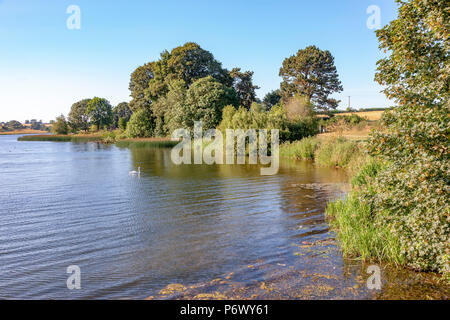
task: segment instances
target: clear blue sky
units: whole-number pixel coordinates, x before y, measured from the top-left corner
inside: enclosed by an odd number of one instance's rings
[[[379,92],[382,88],[373,81],[377,60],[382,57],[374,31],[367,28],[366,22],[369,17],[365,10],[372,4],[381,8],[381,24],[385,25],[397,16],[394,0],[324,0],[308,1],[304,0],[240,1],[229,0],[189,1],[172,1],[72,0],[68,1],[20,0],[0,0],[0,121],[29,119],[35,118],[47,121],[62,113],[67,115],[73,102],[85,98],[96,96],[105,97],[114,105],[122,101],[130,101],[128,88],[129,76],[134,69],[146,62],[157,59],[162,50],[176,47],[190,41],[197,43],[210,52],[228,69],[235,67],[254,71],[254,82],[262,88],[257,93],[261,99],[268,91],[279,88],[280,79],[278,73],[283,59],[296,53],[300,49],[312,44],[332,52],[345,91],[335,96],[343,101],[339,108],[346,109],[348,102],[347,96],[352,95],[352,107],[387,107],[392,104]],[[66,27],[67,7],[74,4],[81,8],[81,30],[70,30]]]

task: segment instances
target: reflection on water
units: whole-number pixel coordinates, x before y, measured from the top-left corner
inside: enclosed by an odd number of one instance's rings
[[[300,272],[323,274],[331,271],[336,286],[353,286],[357,281],[357,272],[347,276],[345,267],[323,216],[324,207],[328,200],[343,195],[343,184],[347,179],[341,170],[316,168],[310,163],[282,161],[278,175],[261,177],[258,166],[242,165],[186,165],[176,166],[170,161],[170,149],[130,149],[93,143],[17,142],[17,136],[0,136],[0,298],[142,298],[158,295],[161,289],[175,283],[194,287],[232,273],[228,280],[240,283],[235,289],[272,281],[279,284],[282,279],[297,279]],[[66,268],[70,265],[80,265],[82,275],[81,290],[68,290],[66,286]],[[286,286],[280,297],[288,298],[306,296],[305,289],[312,285],[300,282],[296,285]],[[127,173],[141,166],[140,178]],[[199,293],[185,291],[186,295],[192,297]],[[297,296],[287,294],[289,290],[298,292]],[[329,291],[330,298],[340,293]],[[366,296],[364,289],[357,296]]]

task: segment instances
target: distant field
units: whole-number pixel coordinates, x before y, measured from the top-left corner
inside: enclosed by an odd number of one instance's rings
[[[363,112],[353,112],[339,113],[335,114],[336,117],[341,116],[349,116],[353,114],[355,114],[359,116],[368,120],[373,121],[380,120],[382,115],[384,111],[365,111]]]
[[[24,129],[20,130],[10,131],[0,132],[0,135],[10,135],[27,134],[45,134],[49,132],[38,130],[27,129]]]

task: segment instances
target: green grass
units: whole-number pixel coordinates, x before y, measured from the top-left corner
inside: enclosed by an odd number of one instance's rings
[[[310,160],[314,160],[314,156],[317,149],[320,145],[320,143],[318,139],[314,137],[308,137],[310,138],[305,138],[299,141],[295,141],[291,143],[287,142],[280,146],[280,156],[293,158],[300,159]]]
[[[352,141],[347,140],[342,138],[338,138],[325,142],[321,143],[315,154],[315,161],[318,165],[322,166],[333,167],[331,166],[340,167],[347,167],[351,162],[353,158],[359,156],[361,152],[358,142]]]
[[[367,156],[363,150],[363,142],[351,141],[344,138],[337,138],[329,140],[322,140],[315,137],[311,137],[297,141],[284,143],[280,147],[280,156],[298,159],[313,160],[318,166],[329,167],[340,167],[348,169],[359,169],[366,160]]]
[[[115,143],[119,147],[142,148],[171,148],[178,144],[179,143],[178,141],[164,140],[120,140]]]
[[[178,141],[172,141],[168,139],[123,139],[119,132],[111,131],[113,132],[107,132],[95,134],[83,135],[30,135],[19,137],[17,141],[42,141],[65,142],[100,142],[108,144],[115,144],[119,147],[144,148],[171,148],[178,144]]]
[[[377,223],[376,217],[373,217],[369,206],[361,201],[355,191],[351,191],[345,199],[341,199],[328,203],[326,210],[326,216],[329,218],[331,227],[337,234],[344,256],[358,259],[366,261],[388,262],[394,265],[402,265],[405,261],[404,257],[401,253],[399,240],[393,234],[387,224]]]
[[[18,138],[18,141],[48,141],[61,142],[65,142],[72,141],[72,137],[71,136],[61,135],[27,135]]]

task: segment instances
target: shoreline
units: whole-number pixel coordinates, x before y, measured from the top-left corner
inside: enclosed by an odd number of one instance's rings
[[[7,131],[0,132],[0,135],[14,135],[27,134],[31,134],[35,135],[36,134],[44,135],[45,134],[49,134],[49,132],[40,130],[24,129],[25,130]]]

